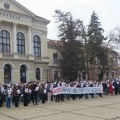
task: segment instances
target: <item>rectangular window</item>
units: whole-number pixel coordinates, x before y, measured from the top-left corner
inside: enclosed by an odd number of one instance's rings
[[[54,71],[54,79],[58,79],[58,71]]]
[[[53,62],[54,64],[58,64],[58,58],[57,53],[53,53]]]

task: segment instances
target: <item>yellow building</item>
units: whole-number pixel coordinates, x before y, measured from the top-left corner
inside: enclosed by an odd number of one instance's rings
[[[60,74],[59,61],[60,56],[59,47],[63,46],[62,45],[62,42],[57,40],[52,40],[48,39],[48,55],[50,59],[49,65],[48,76],[48,81],[58,80],[60,78]]]
[[[59,45],[60,47],[62,43],[60,41],[50,40],[47,41],[47,25],[48,25],[50,21],[36,15],[14,0],[0,0],[0,83],[11,83],[22,82],[24,83],[34,81],[38,81],[42,82],[51,81],[59,78],[60,76],[59,61],[59,56],[60,58],[59,52],[57,48]],[[115,70],[117,69],[112,69],[112,71],[108,71],[110,76],[115,76]],[[92,79],[96,79],[96,73],[93,74],[94,71],[92,71],[91,78]],[[87,78],[86,74],[78,76],[81,77],[82,80],[86,75],[86,79]],[[108,72],[107,75],[105,76],[108,76]],[[114,58],[116,57],[111,57]]]
[[[48,74],[48,79],[49,81],[61,78],[59,66],[59,60],[60,56],[59,47],[63,46],[62,45],[62,42],[57,40],[49,40],[48,38],[48,55],[50,59]],[[108,49],[108,56],[109,68],[106,72],[103,77],[104,80],[108,79],[119,78],[120,74],[119,76],[120,72],[118,64],[118,54],[117,52],[110,49]],[[97,66],[93,64],[91,65],[89,65],[89,76],[90,80],[98,80],[98,76],[100,71],[99,72],[98,66]],[[77,80],[81,80],[88,79],[88,76],[86,72],[84,71],[79,73],[78,72],[78,76]],[[97,60],[99,59],[96,59],[97,64],[98,62]]]
[[[0,0],[0,83],[8,83],[23,82],[23,83],[32,81],[36,80],[45,81],[47,80],[47,72],[45,71],[48,66],[49,61],[47,47],[47,26],[49,23],[49,21],[43,18],[36,15],[14,0]]]

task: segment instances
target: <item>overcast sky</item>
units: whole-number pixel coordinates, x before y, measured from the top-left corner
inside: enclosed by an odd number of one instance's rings
[[[55,21],[53,17],[55,13],[54,14],[54,10],[58,9],[62,11],[66,11],[66,12],[70,11],[75,19],[77,19],[79,18],[84,21],[84,24],[89,24],[90,18],[91,15],[93,10],[96,12],[99,18],[103,28],[105,31],[105,35],[108,35],[111,30],[117,26],[119,26],[120,24],[120,0],[15,0],[17,1],[34,13],[37,15],[47,19],[51,21],[51,22],[48,26],[48,39],[58,40],[56,39],[58,39],[57,34],[58,36],[58,32],[57,25],[54,23]]]

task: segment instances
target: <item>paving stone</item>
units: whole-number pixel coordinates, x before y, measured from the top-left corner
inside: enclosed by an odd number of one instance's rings
[[[87,99],[89,100],[83,99],[85,98],[79,100],[79,99],[67,101],[56,103],[56,102],[41,104],[38,105],[33,107],[31,103],[28,107],[24,107],[21,103],[19,108],[15,108],[13,105],[10,110],[5,107],[0,108],[0,120],[71,120],[75,119],[80,120],[120,120],[120,96],[105,96],[101,98],[99,97],[93,99],[91,98]]]
[[[56,115],[58,116],[54,115],[43,117],[35,118],[31,120],[96,120],[96,118],[88,117],[90,116],[85,116],[81,115],[81,116],[75,114],[65,113],[62,113],[58,114]],[[97,120],[103,120],[98,118],[97,118]]]
[[[0,114],[0,120],[13,120],[13,119],[7,116],[3,115]]]

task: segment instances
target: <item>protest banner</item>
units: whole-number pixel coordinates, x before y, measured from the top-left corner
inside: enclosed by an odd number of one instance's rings
[[[94,93],[103,93],[103,87],[86,87],[82,88],[70,87],[55,87],[57,88],[53,88],[53,93],[54,95],[63,94],[86,94],[89,93],[87,94]]]

